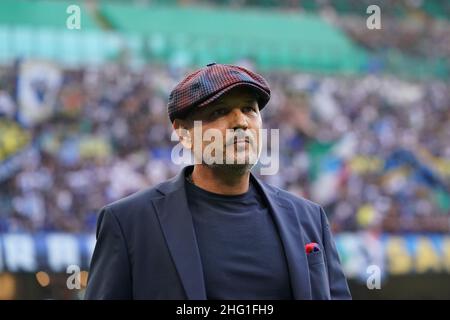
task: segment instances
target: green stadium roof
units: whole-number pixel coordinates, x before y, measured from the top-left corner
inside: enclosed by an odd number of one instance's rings
[[[0,25],[28,26],[39,27],[66,28],[66,21],[70,14],[66,12],[67,8],[71,5],[79,5],[81,8],[81,29],[98,29],[97,25],[91,16],[81,2],[76,0],[70,1],[46,1],[16,0],[0,0]]]
[[[365,53],[355,45],[343,32],[327,23],[315,15],[257,10],[235,10],[199,7],[143,6],[131,6],[123,4],[103,3],[101,7],[101,13],[114,29],[128,33],[135,33],[149,36],[149,46],[152,54],[163,57],[175,51],[184,51],[188,59],[197,64],[207,63],[211,59],[220,62],[230,62],[241,57],[253,58],[262,68],[297,68],[328,71],[357,71],[365,57]]]

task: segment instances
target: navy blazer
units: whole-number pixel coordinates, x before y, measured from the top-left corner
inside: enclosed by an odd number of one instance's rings
[[[104,207],[100,213],[97,226],[97,241],[91,263],[85,299],[207,299],[201,261],[191,215],[188,206],[185,189],[185,175],[187,170],[193,170],[191,166],[185,168],[175,177],[154,187],[139,192]],[[251,174],[251,180],[264,196],[270,206],[285,251],[293,295],[294,299],[350,299],[351,297],[325,213],[319,205],[262,182]],[[307,255],[305,251],[305,244],[316,241],[321,250]]]

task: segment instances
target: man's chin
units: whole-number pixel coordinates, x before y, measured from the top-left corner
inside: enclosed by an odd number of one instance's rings
[[[230,174],[244,174],[250,171],[255,164],[253,163],[254,164],[248,162],[244,163],[232,163],[228,164],[228,163],[221,164],[217,164],[215,163],[207,165],[209,167],[213,169],[225,171],[230,172]]]

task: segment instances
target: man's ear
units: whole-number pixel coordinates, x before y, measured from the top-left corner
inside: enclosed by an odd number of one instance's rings
[[[192,147],[192,142],[191,135],[188,129],[188,124],[187,120],[181,119],[175,119],[172,125],[178,136],[180,141],[185,148],[187,149],[191,149]]]

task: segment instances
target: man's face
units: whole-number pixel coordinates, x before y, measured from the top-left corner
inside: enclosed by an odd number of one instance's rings
[[[242,169],[249,169],[255,164],[260,152],[261,148],[259,141],[259,136],[262,125],[262,121],[256,97],[251,89],[244,87],[237,87],[224,94],[218,99],[209,105],[200,108],[194,111],[187,119],[180,121],[183,127],[188,129],[191,139],[191,148],[197,161],[201,158],[201,162],[213,166],[221,165],[215,162],[218,155],[222,154],[223,164]],[[195,134],[194,121],[201,121],[201,136]],[[222,143],[218,144],[214,142],[215,140],[214,135],[219,135],[222,139]],[[203,148],[194,148],[199,139],[201,139],[200,144]],[[207,146],[214,143],[214,149]]]

